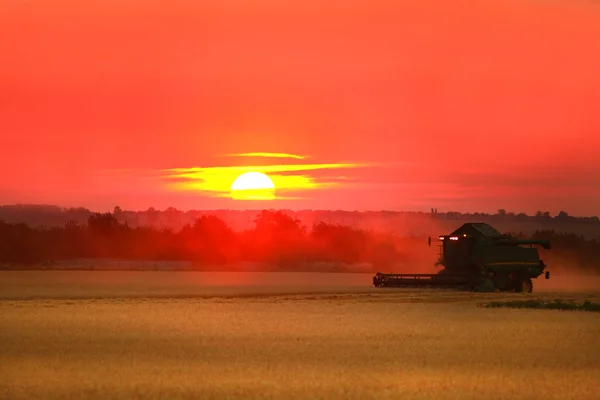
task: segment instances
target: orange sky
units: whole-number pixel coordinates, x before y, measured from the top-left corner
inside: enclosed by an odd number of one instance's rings
[[[47,203],[105,210],[117,204],[124,208],[255,208],[257,204],[167,189],[157,171],[173,168],[209,167],[248,164],[251,160],[226,156],[233,153],[268,152],[308,155],[307,164],[374,164],[367,167],[311,171],[309,176],[338,180],[339,186],[301,193],[303,200],[274,201],[271,208],[356,209],[492,211],[501,208],[532,213],[539,209],[581,215],[600,215],[600,90],[600,3],[591,0],[385,1],[270,0],[76,1],[6,0],[0,6],[0,203]],[[290,159],[284,162],[298,164],[306,160]]]

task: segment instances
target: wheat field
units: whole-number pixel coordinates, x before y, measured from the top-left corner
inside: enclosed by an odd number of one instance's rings
[[[502,298],[551,298],[599,300],[598,280],[582,279],[577,289],[572,281],[567,286],[543,286],[534,294],[468,293],[446,290],[373,289],[370,285],[370,275],[332,274],[259,274],[183,275],[176,273],[0,272],[0,399],[151,399],[292,398],[327,399],[336,398],[455,399],[600,399],[600,314],[546,310],[485,309],[477,306],[480,302]]]

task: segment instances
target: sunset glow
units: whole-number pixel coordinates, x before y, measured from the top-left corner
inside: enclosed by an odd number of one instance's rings
[[[90,400],[151,398],[296,399],[392,398],[412,400],[497,399],[589,399],[600,394],[600,295],[600,0],[0,0],[0,311],[1,397],[6,399],[86,397]]]
[[[521,1],[491,0],[473,1],[309,0],[304,1],[240,0],[149,2],[135,0],[98,2],[29,0],[0,2],[0,36],[0,60],[0,101],[0,202],[4,204],[28,203],[110,210],[116,205],[131,209],[178,207],[216,209],[244,206],[244,202],[231,202],[230,185],[242,172],[268,173],[278,190],[272,207],[357,210],[442,210],[494,212],[500,208],[532,214],[539,210],[585,215],[599,214],[600,92],[600,2],[591,0]]]
[[[251,190],[251,186],[263,185],[252,189],[265,189],[266,182],[264,178],[256,180],[259,176],[267,177],[277,191],[277,200],[305,198],[308,191],[319,189],[338,187],[351,185],[347,178],[342,176],[328,175],[323,177],[315,175],[315,173],[329,170],[365,168],[368,164],[341,164],[327,163],[325,164],[286,164],[209,167],[177,168],[162,171],[162,178],[166,183],[166,189],[177,192],[182,191],[217,197],[229,197],[234,194],[239,199],[245,193],[234,193],[232,182],[236,184],[236,189],[240,190],[242,185]],[[253,198],[260,198],[260,194],[253,194]],[[267,198],[272,199],[274,195],[268,194]],[[244,179],[240,183],[240,177]]]

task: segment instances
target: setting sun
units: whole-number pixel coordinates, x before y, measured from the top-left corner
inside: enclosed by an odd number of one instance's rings
[[[266,174],[258,172],[246,172],[237,177],[231,186],[231,195],[233,199],[240,200],[271,200],[275,198],[275,186],[273,182]]]

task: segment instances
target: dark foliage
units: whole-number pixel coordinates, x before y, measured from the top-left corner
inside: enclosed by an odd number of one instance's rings
[[[401,243],[389,235],[362,231],[347,227],[319,224],[310,232],[296,219],[277,211],[262,211],[255,220],[254,228],[239,233],[235,232],[222,220],[214,216],[202,216],[193,223],[186,225],[179,231],[146,227],[131,227],[126,223],[120,223],[113,213],[91,215],[85,225],[72,220],[61,227],[32,228],[24,224],[8,224],[0,221],[0,263],[30,263],[85,258],[105,258],[129,260],[193,261],[205,264],[223,264],[244,261],[262,262],[291,267],[300,263],[315,261],[329,261],[351,263],[370,262],[377,265],[385,265],[404,260],[404,254],[396,248]]]
[[[267,263],[291,268],[306,263],[318,261],[349,264],[370,263],[376,268],[386,268],[395,263],[410,264],[425,245],[426,238],[409,236],[399,237],[393,233],[363,229],[321,222],[315,223],[309,231],[301,224],[300,220],[283,212],[263,210],[255,218],[253,228],[240,232],[235,232],[221,219],[213,215],[204,215],[179,230],[142,226],[132,227],[126,222],[120,222],[115,213],[91,214],[84,225],[76,220],[69,221],[60,227],[45,227],[33,228],[23,223],[11,224],[0,221],[0,262],[12,264],[23,264],[87,258],[98,258],[147,261],[191,261],[203,264],[226,264],[244,261]],[[553,231],[538,231],[533,234],[534,238],[550,239],[554,248],[547,254],[542,252],[542,258],[550,265],[556,260],[568,262],[569,267],[600,272],[600,242],[572,234],[557,233]]]
[[[534,224],[549,229],[560,231],[576,231],[580,229],[587,232],[594,231],[600,239],[600,220],[597,216],[583,217],[572,216],[563,210],[553,216],[548,212],[539,211],[533,215],[512,212],[501,209],[494,213],[463,213],[451,211],[439,212],[434,208],[429,212],[377,211],[307,210],[294,211],[290,210],[282,210],[286,214],[298,219],[307,225],[323,222],[365,229],[373,229],[385,226],[392,229],[410,220],[420,225],[425,220],[459,225],[465,222],[487,222],[493,225],[516,224],[520,225]],[[236,231],[246,230],[254,226],[253,221],[260,212],[255,210],[238,211],[234,210],[194,210],[184,211],[171,207],[163,211],[152,208],[142,211],[123,210],[118,206],[114,208],[113,215],[121,222],[127,222],[130,227],[140,227],[169,228],[178,231],[188,224],[192,224],[199,218],[205,215],[214,215],[228,222],[229,226]],[[90,217],[96,213],[84,208],[62,208],[55,206],[33,205],[0,205],[0,220],[13,224],[24,223],[31,227],[48,226],[62,226],[68,221],[75,221],[85,225]]]

